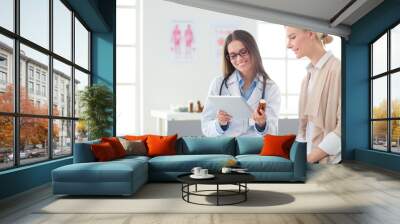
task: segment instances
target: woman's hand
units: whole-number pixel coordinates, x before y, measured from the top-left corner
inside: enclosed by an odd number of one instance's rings
[[[256,108],[253,113],[253,118],[256,124],[260,127],[265,127],[266,123],[266,121],[265,110],[260,110],[257,108]]]
[[[232,118],[229,114],[224,111],[220,110],[217,113],[217,119],[220,125],[223,126],[228,124]]]

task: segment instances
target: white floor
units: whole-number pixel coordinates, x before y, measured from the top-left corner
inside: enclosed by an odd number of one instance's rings
[[[307,183],[317,184],[321,186],[345,200],[352,200],[366,204],[361,213],[351,214],[346,213],[328,214],[317,214],[313,213],[303,214],[37,214],[36,211],[45,204],[55,200],[51,192],[50,186],[46,185],[13,197],[0,202],[0,223],[27,223],[31,224],[70,223],[82,223],[87,224],[91,223],[124,224],[133,223],[142,224],[153,223],[172,224],[185,223],[214,224],[227,223],[231,224],[244,223],[248,224],[257,223],[360,223],[400,224],[400,174],[386,171],[357,163],[346,163],[334,166],[328,166],[316,165],[310,168]],[[315,203],[319,203],[316,199]]]

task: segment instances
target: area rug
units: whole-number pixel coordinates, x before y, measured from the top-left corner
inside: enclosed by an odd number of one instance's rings
[[[56,197],[55,200],[47,204],[40,208],[34,213],[79,214],[99,214],[154,213],[360,213],[360,209],[354,204],[345,201],[333,193],[316,184],[285,184],[277,183],[267,184],[263,183],[257,184],[248,184],[249,189],[247,201],[236,205],[216,206],[198,205],[188,203],[182,200],[181,189],[181,185],[176,183],[151,183],[145,185],[134,195],[130,197],[77,197],[68,196]],[[200,196],[194,196],[190,198],[193,202],[211,204],[216,202],[215,195],[206,197]],[[201,185],[198,190],[209,190],[216,189],[214,185]],[[222,203],[228,203],[241,198],[229,197],[223,197]],[[232,187],[225,187],[226,191]]]

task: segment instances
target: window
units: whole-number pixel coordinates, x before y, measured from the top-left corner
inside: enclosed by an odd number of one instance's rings
[[[297,59],[292,51],[286,47],[286,32],[283,25],[274,24],[263,22],[258,22],[258,34],[257,41],[261,56],[263,61],[263,65],[268,75],[278,86],[281,92],[281,99],[280,118],[298,118],[298,105],[301,83],[306,74],[306,68],[309,62],[306,58],[301,59]],[[341,39],[333,35],[334,41],[324,47],[333,53],[337,58],[341,59]],[[271,35],[272,32],[275,35]]]
[[[29,81],[28,83],[28,87],[29,91],[28,89],[29,94],[33,94],[34,92],[34,83],[31,81]]]
[[[138,108],[139,96],[138,83],[137,76],[138,70],[136,62],[138,51],[138,47],[136,41],[138,18],[139,18],[137,0],[117,0],[117,16],[116,20],[117,28],[116,41],[117,47],[116,52],[117,58],[116,63],[116,131],[117,135],[131,134],[139,132],[139,121],[136,108]]]
[[[0,67],[6,68],[7,66],[7,57],[4,55],[0,55]]]
[[[7,81],[7,74],[5,72],[1,71],[0,72],[0,84],[2,85],[6,85]]]
[[[47,49],[49,48],[49,13],[44,13],[49,11],[49,0],[34,0],[36,1],[28,0],[20,0],[20,31],[22,36],[43,47]]]
[[[40,95],[40,84],[36,84],[36,95]]]
[[[61,97],[60,95],[61,101],[62,102],[64,102],[64,98],[63,95],[72,95],[71,89],[65,89],[64,87],[65,83],[70,83],[71,86],[72,84],[72,71],[71,66],[65,64],[55,59],[54,58],[53,63],[54,67],[53,74],[54,81],[53,82],[54,95],[53,106],[57,106],[59,102],[58,99],[59,95],[58,95],[60,90]],[[60,115],[64,117],[72,117],[72,108],[69,106],[73,104],[72,103],[72,97],[67,100],[71,102],[68,102],[68,106],[69,105],[64,113],[61,113],[58,108],[53,110],[53,114],[56,115]]]
[[[400,25],[398,25],[388,30],[376,40],[370,44],[371,62],[371,72],[370,76],[371,88],[371,113],[370,117],[371,129],[371,142],[370,144],[372,149],[394,153],[400,153],[400,88],[399,90],[400,82]]]
[[[43,86],[42,84],[42,96],[46,97],[46,86]]]
[[[34,75],[33,68],[32,66],[29,66],[29,72],[28,70],[29,75],[29,79],[32,80],[34,79]]]
[[[90,68],[89,67],[89,33],[85,27],[83,25],[76,17],[75,20],[75,63],[86,69]]]
[[[8,169],[70,155],[73,151],[74,137],[79,129],[80,139],[86,139],[86,125],[75,127],[79,118],[79,114],[74,114],[74,103],[77,91],[73,92],[73,83],[77,83],[81,86],[88,86],[91,74],[90,67],[90,32],[85,25],[77,16],[66,1],[58,0],[0,0],[0,26],[8,30],[0,29],[0,83],[6,83],[7,87],[0,89],[0,170]],[[18,55],[19,73],[15,74],[14,69],[16,65],[14,52]],[[19,2],[18,12],[14,14],[14,2]],[[15,88],[14,75],[19,79],[19,87]],[[15,30],[20,32],[14,32],[14,21],[19,21]],[[14,43],[18,43],[19,51],[15,51]],[[76,60],[72,59],[72,55],[77,55]],[[15,89],[19,90],[19,94],[15,94]],[[19,110],[14,112],[15,105]],[[19,96],[16,100],[13,96]],[[14,133],[15,128],[19,131]]]
[[[36,76],[35,76],[37,81],[40,81],[40,70],[36,69]]]
[[[72,25],[71,21],[72,17],[72,12],[59,0],[53,0],[53,19],[54,27],[53,25],[54,47],[54,52],[71,61],[72,35]]]
[[[0,7],[1,11],[0,16],[0,26],[11,31],[15,30],[14,29],[13,19],[14,15],[14,5],[13,7],[14,0],[1,0],[0,3]]]

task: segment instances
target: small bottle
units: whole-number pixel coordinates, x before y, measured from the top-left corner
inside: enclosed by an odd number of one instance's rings
[[[262,98],[259,102],[259,104],[257,110],[258,113],[261,114],[261,111],[265,112],[266,106],[266,101],[263,99]]]
[[[187,102],[189,103],[188,109],[189,110],[187,111],[191,113],[194,112],[194,105],[193,101],[192,101]]]

